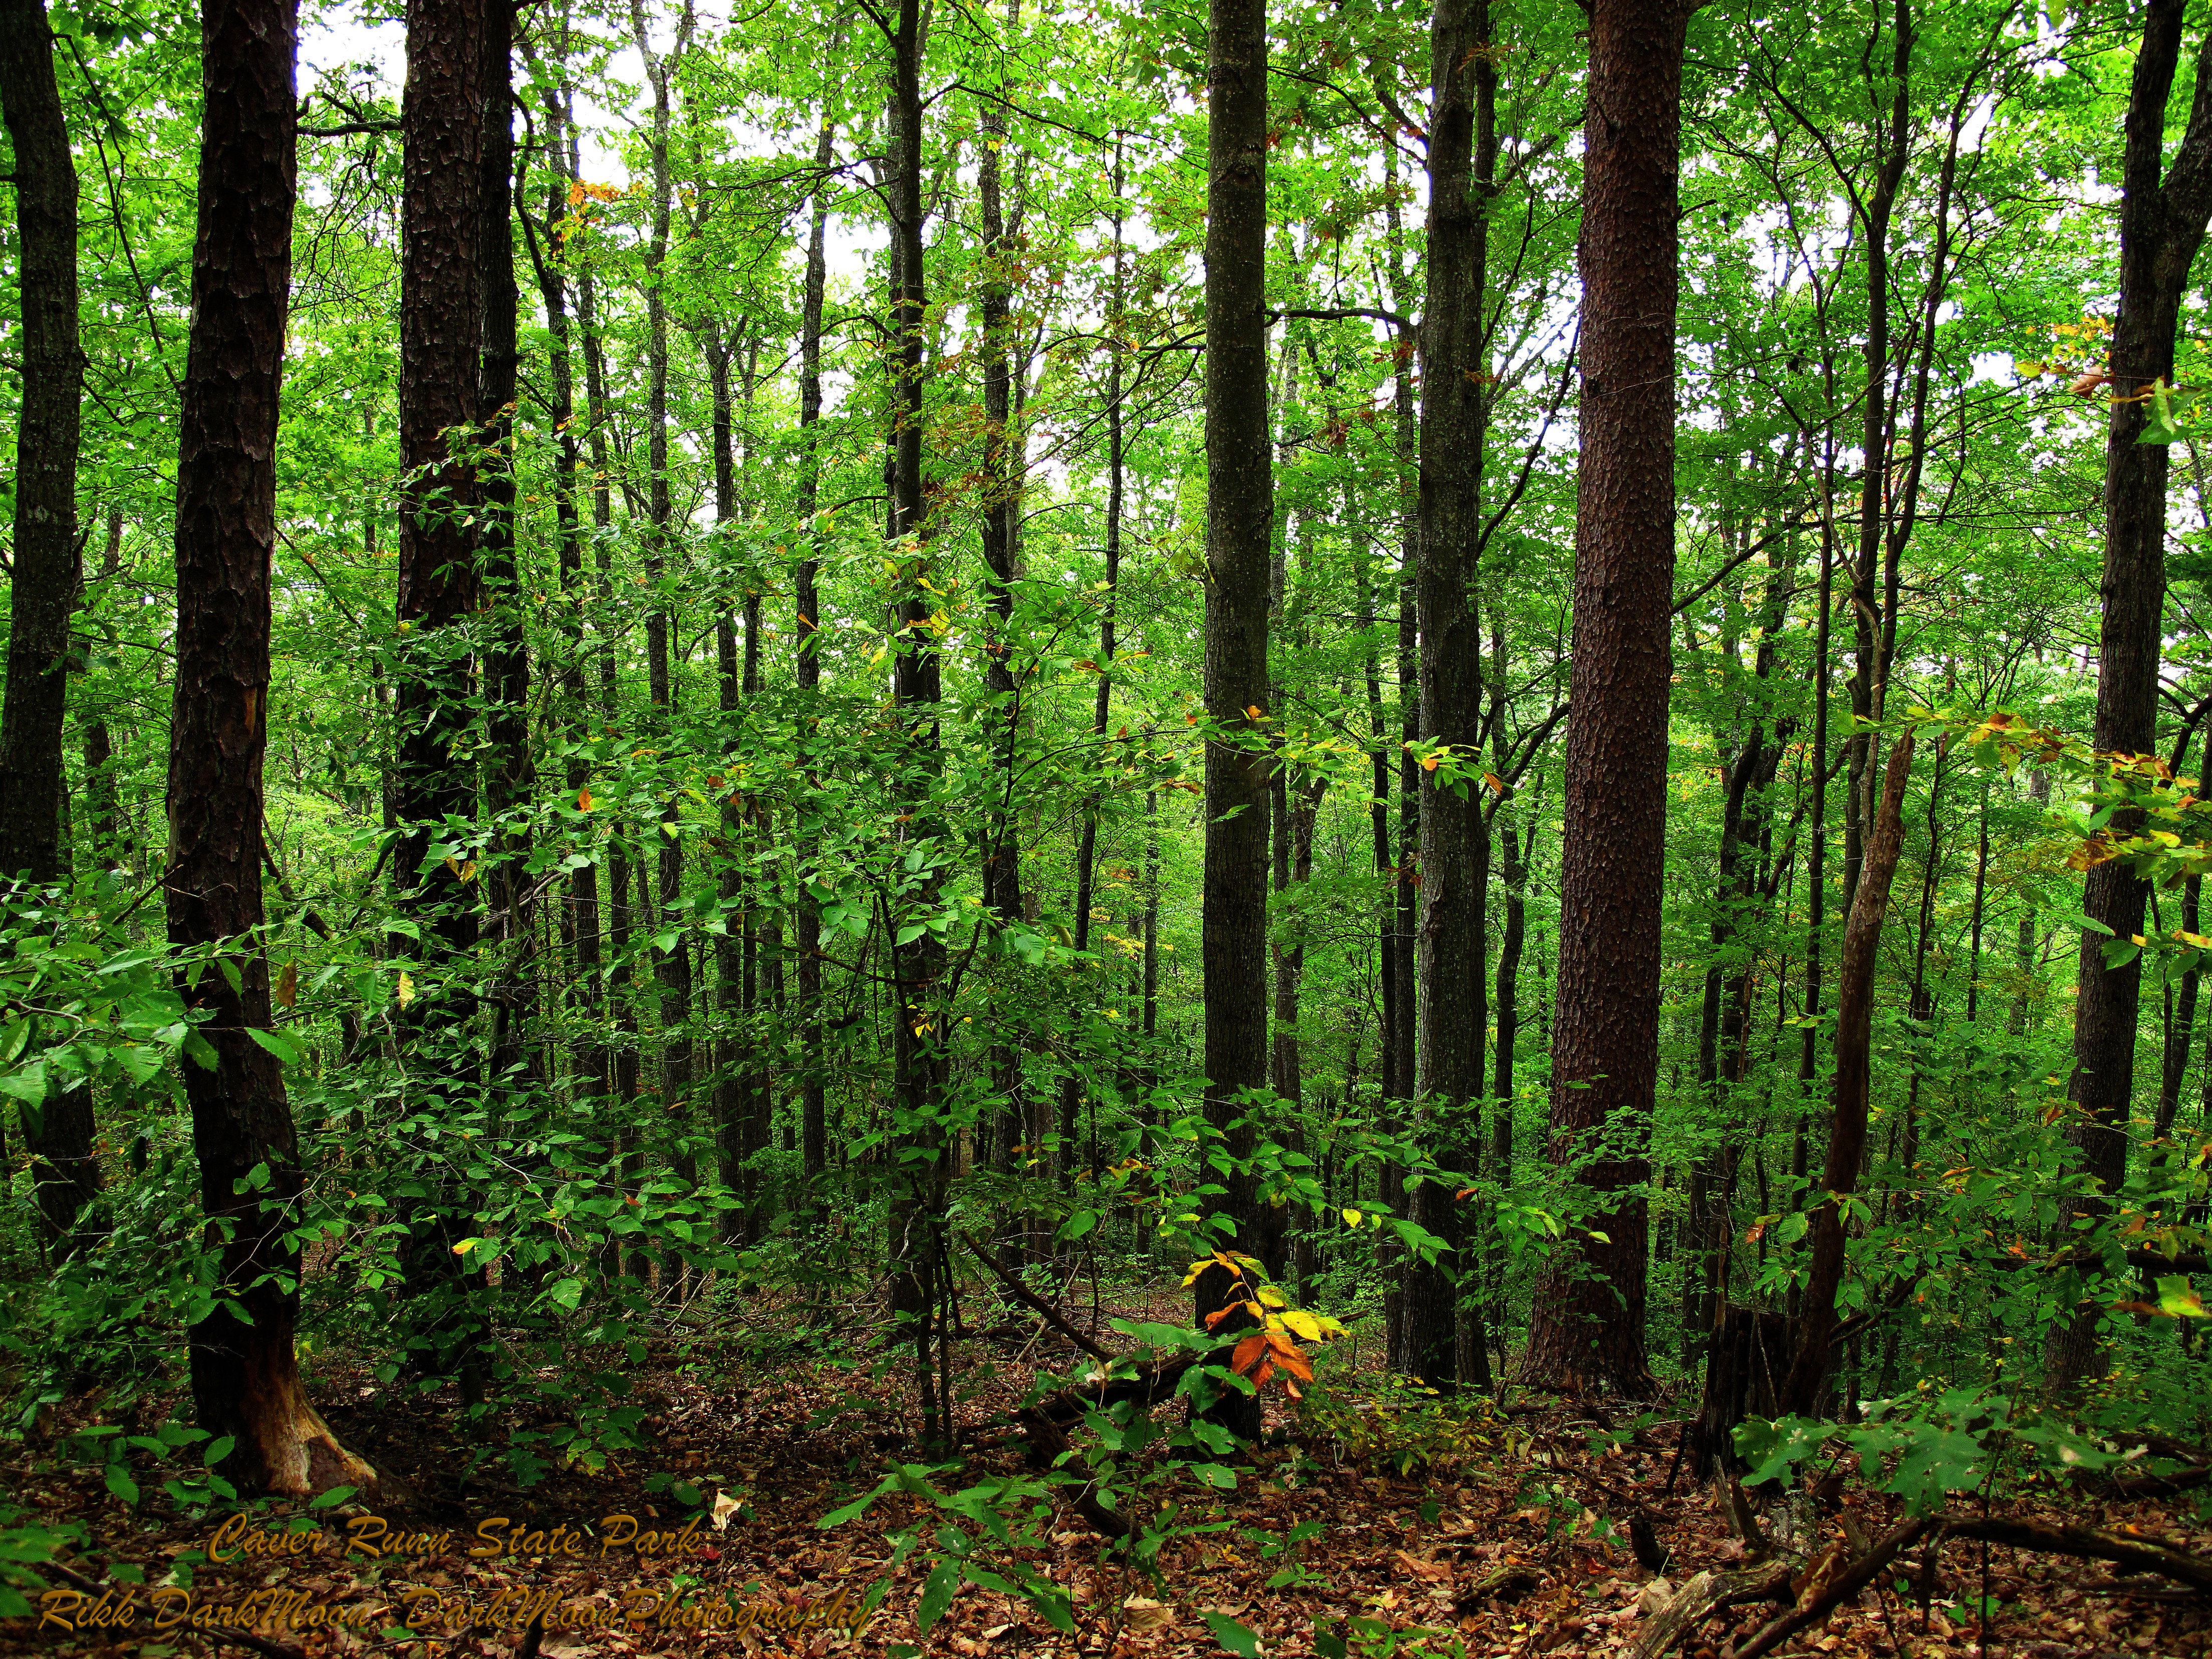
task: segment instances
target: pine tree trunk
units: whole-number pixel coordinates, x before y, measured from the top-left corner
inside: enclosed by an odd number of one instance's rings
[[[1634,1193],[1648,1175],[1644,1151],[1656,1102],[1674,526],[1674,474],[1680,91],[1688,7],[1679,1],[1592,0],[1583,184],[1582,392],[1572,658],[1563,822],[1559,982],[1553,1041],[1552,1159],[1563,1167],[1589,1158],[1582,1179],[1597,1205],[1573,1249],[1545,1269],[1533,1308],[1530,1375],[1559,1382],[1603,1380],[1633,1397],[1652,1387],[1645,1347],[1649,1206]]]
[[[210,0],[202,18],[204,112],[188,357],[181,398],[175,553],[178,632],[168,785],[170,842],[165,883],[170,942],[180,949],[220,948],[237,975],[212,970],[178,979],[186,1005],[207,1015],[202,1031],[217,1055],[216,1066],[183,1066],[210,1249],[222,1255],[217,1303],[190,1331],[190,1366],[197,1420],[212,1435],[236,1439],[225,1469],[240,1490],[301,1496],[345,1485],[374,1492],[374,1473],[337,1443],[302,1390],[295,1347],[300,1256],[287,1235],[302,1224],[304,1174],[280,1063],[252,1037],[272,1025],[267,957],[252,936],[263,922],[261,871],[280,373],[284,347],[296,174],[294,74],[297,0]]]

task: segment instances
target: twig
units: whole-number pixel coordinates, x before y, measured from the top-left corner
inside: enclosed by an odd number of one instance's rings
[[[1040,1315],[1047,1322],[1095,1358],[1109,1361],[1115,1357],[1102,1346],[1081,1332],[1054,1309],[1028,1289],[1018,1278],[1006,1271],[972,1236],[962,1234],[963,1241],[994,1275],[1026,1305]]]

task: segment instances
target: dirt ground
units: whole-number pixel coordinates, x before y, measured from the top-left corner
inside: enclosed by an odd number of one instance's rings
[[[931,1557],[890,1566],[894,1533],[949,1521],[924,1498],[897,1493],[836,1528],[815,1524],[915,1451],[902,1368],[810,1358],[734,1369],[716,1363],[710,1346],[659,1341],[634,1381],[648,1408],[648,1448],[595,1473],[565,1468],[523,1491],[495,1459],[477,1468],[452,1399],[379,1386],[358,1366],[325,1360],[312,1385],[335,1431],[397,1483],[379,1503],[326,1509],[298,1555],[178,1514],[150,1484],[136,1509],[36,1447],[9,1447],[0,1483],[34,1507],[85,1521],[93,1540],[68,1565],[105,1593],[0,1629],[0,1652],[106,1656],[386,1653],[431,1659],[538,1655],[897,1654],[1152,1659],[1230,1652],[1206,1614],[1251,1632],[1263,1654],[1588,1657],[1638,1652],[1671,1595],[1702,1571],[1740,1572],[1763,1553],[1737,1535],[1719,1493],[1670,1478],[1686,1401],[1631,1431],[1571,1402],[1533,1396],[1464,1420],[1456,1443],[1410,1468],[1339,1432],[1270,1389],[1267,1437],[1231,1492],[1176,1486],[1191,1530],[1162,1550],[1157,1578],[1109,1559],[1097,1534],[1063,1504],[1020,1559],[1071,1599],[1076,1633],[1068,1636],[1016,1596],[968,1583],[925,1636],[915,1624]],[[2212,1659],[2212,1596],[2085,1559],[1954,1540],[1907,1550],[1871,1586],[1773,1650],[1780,1653],[2045,1659],[2138,1656]],[[939,1478],[940,1490],[1028,1467],[1007,1419],[1036,1368],[1073,1370],[1080,1357],[1031,1319],[1013,1317],[961,1346],[962,1471]],[[2212,1556],[2212,1529],[2189,1497],[2113,1504],[2056,1487],[2002,1502],[2002,1514],[2088,1526]],[[1893,1498],[1856,1486],[1823,1491],[1796,1553],[1809,1563],[1856,1559],[1899,1519]],[[1736,1606],[1687,1631],[1673,1650],[1692,1659],[1725,1659],[1786,1605]],[[1372,1371],[1323,1370],[1334,1425],[1374,1419]],[[1648,1571],[1620,1530],[1641,1510],[1664,1568]],[[252,1520],[256,1535],[303,1510],[278,1504]],[[666,1477],[696,1485],[702,1505],[679,1502]],[[858,1629],[847,1628],[887,1576],[890,1586]],[[1762,1533],[1787,1524],[1787,1505],[1774,1504]],[[1154,1314],[1135,1302],[1103,1313]]]

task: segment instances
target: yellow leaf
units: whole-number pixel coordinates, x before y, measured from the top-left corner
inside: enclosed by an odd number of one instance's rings
[[[414,997],[414,988],[411,976],[407,973],[402,972],[398,981],[397,998],[399,1006],[404,1010],[410,1006]]]
[[[1346,1207],[1342,1210],[1343,1218],[1347,1226],[1356,1229],[1361,1225],[1364,1219],[1364,1212],[1357,1208]]]
[[[281,971],[275,991],[275,1001],[278,1006],[289,1009],[295,1006],[297,993],[297,969],[295,963],[288,962]]]
[[[1320,1341],[1322,1338],[1322,1328],[1320,1322],[1312,1313],[1301,1310],[1293,1310],[1283,1315],[1283,1322],[1291,1333],[1302,1339],[1310,1341]]]

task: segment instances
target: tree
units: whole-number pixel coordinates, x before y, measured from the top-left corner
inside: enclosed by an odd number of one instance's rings
[[[1668,635],[1674,562],[1674,326],[1680,244],[1676,217],[1681,72],[1690,5],[1592,0],[1583,198],[1580,438],[1572,656],[1564,793],[1557,1011],[1553,1027],[1553,1160],[1578,1166],[1598,1207],[1571,1250],[1546,1269],[1532,1316],[1529,1368],[1537,1376],[1605,1382],[1633,1396],[1650,1389],[1644,1330],[1648,1250],[1644,1146],[1656,1105],[1670,660]]]
[[[1267,52],[1266,0],[1209,0],[1206,327],[1206,564],[1204,702],[1211,729],[1206,748],[1202,957],[1205,977],[1204,1106],[1226,1191],[1217,1209],[1241,1251],[1266,1261],[1273,1253],[1250,1160],[1256,1144],[1255,1100],[1267,1081],[1267,908],[1269,759],[1262,738],[1267,719],[1268,565],[1273,497],[1268,441],[1266,311]],[[1233,1304],[1231,1276],[1217,1267],[1199,1276],[1194,1291],[1199,1320]],[[1233,1395],[1222,1404],[1220,1420],[1242,1438],[1256,1439],[1260,1424],[1257,1395]]]
[[[76,601],[79,561],[76,498],[84,357],[78,340],[78,183],[54,69],[52,34],[40,0],[8,0],[0,9],[0,102],[13,148],[20,260],[22,398],[17,422],[11,610],[4,713],[0,713],[0,767],[10,781],[0,812],[0,875],[50,882],[66,868],[58,832],[64,809],[63,737],[70,615]]]
[[[63,751],[70,614],[76,599],[80,562],[76,504],[84,356],[79,343],[77,179],[54,69],[52,34],[40,0],[7,0],[0,7],[0,104],[14,151],[19,267],[21,396],[16,422],[10,617],[4,698],[0,702],[0,880],[51,883],[67,872],[61,828],[66,805]],[[76,1249],[78,1215],[100,1192],[91,1093],[79,1088],[49,1092],[41,1105],[21,1111],[42,1226],[41,1243],[51,1258],[64,1258]]]
[[[184,1067],[210,1249],[221,1258],[220,1292],[190,1332],[191,1383],[200,1426],[235,1443],[226,1467],[240,1489],[301,1496],[343,1486],[374,1490],[374,1473],[337,1441],[301,1389],[295,1345],[305,1174],[278,1057],[290,1047],[272,1032],[269,958],[261,944],[264,755],[270,690],[270,573],[276,530],[276,452],[296,186],[294,75],[297,0],[209,0],[202,16],[203,132],[192,270],[192,326],[181,400],[176,544],[178,618],[169,772],[170,844],[165,884],[171,945],[191,954],[179,978],[187,1006],[199,1014],[216,1064]]]
[[[2167,103],[2179,62],[2185,7],[2177,0],[2149,0],[2128,98],[2119,233],[2119,301],[2109,356],[2112,402],[2106,433],[2103,502],[2105,522],[2094,741],[2097,749],[2129,754],[2154,752],[2162,650],[2168,451],[2162,442],[2145,442],[2148,389],[2172,379],[2180,309],[2212,210],[2212,31],[2199,46],[2195,92],[2185,132],[2170,162],[2166,161]],[[2107,963],[2106,938],[2126,941],[2142,933],[2148,884],[2116,860],[2091,868],[2085,884],[2084,913],[2096,926],[2082,930],[2079,954],[2071,1097],[2081,1115],[2070,1138],[2095,1188],[2068,1206],[2069,1222],[2091,1222],[2107,1212],[2125,1175],[2141,981],[2140,958]],[[2048,1356],[2050,1385],[2064,1390],[2095,1369],[2097,1314],[2087,1311],[2053,1332]],[[2130,834],[2142,820],[2128,814],[2115,829]]]
[[[464,1059],[475,996],[465,976],[480,933],[471,867],[453,853],[429,857],[433,845],[477,819],[477,777],[468,746],[475,657],[466,624],[483,594],[469,520],[481,497],[474,465],[483,327],[483,177],[485,0],[422,0],[408,13],[408,76],[404,95],[399,417],[403,483],[397,596],[395,809],[400,827],[392,860],[398,908],[408,929],[397,951],[426,963],[426,982],[401,989],[401,1018],[410,1063],[410,1107],[428,1116],[464,1110],[473,1070]],[[408,1279],[416,1294],[468,1293],[460,1261],[453,1250],[452,1194],[442,1173],[431,1182],[433,1214],[410,1213]],[[473,1360],[456,1355],[475,1392]],[[453,1326],[434,1313],[452,1346]]]
[[[1475,588],[1481,544],[1482,482],[1487,423],[1485,349],[1489,210],[1497,159],[1495,45],[1486,0],[1443,0],[1432,24],[1428,296],[1422,323],[1417,602],[1422,737],[1481,770],[1484,631]],[[1414,1096],[1425,1116],[1433,1155],[1447,1170],[1474,1170],[1480,1163],[1480,1102],[1483,1090],[1489,842],[1478,777],[1440,787],[1427,771],[1421,792],[1418,1027]],[[1409,1217],[1455,1254],[1452,1263],[1406,1258],[1397,1362],[1432,1385],[1487,1384],[1487,1344],[1478,1330],[1468,1346],[1469,1374],[1459,1367],[1459,1281],[1469,1267],[1455,1182],[1422,1181],[1410,1194]]]

